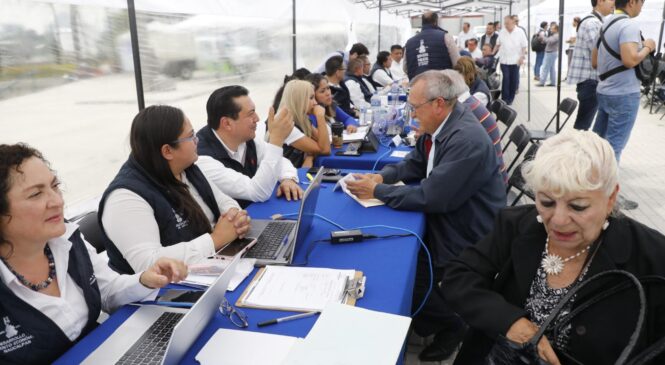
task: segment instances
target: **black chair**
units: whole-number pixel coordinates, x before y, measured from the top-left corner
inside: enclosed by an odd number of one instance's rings
[[[501,99],[496,99],[492,101],[490,105],[490,111],[494,113],[497,117],[498,116],[499,110],[504,106],[506,106],[506,102]]]
[[[565,98],[559,105],[558,111],[563,113],[567,115],[566,119],[561,123],[560,128],[561,130],[565,126],[575,110],[578,104],[576,100],[569,98]],[[531,140],[534,141],[544,140],[557,134],[559,132],[552,131],[548,131],[549,128],[556,119],[557,117],[556,111],[543,130],[531,130]]]
[[[99,253],[105,250],[104,237],[101,227],[98,222],[97,211],[93,211],[86,214],[76,222],[79,226],[81,232],[85,238],[96,250]]]
[[[506,128],[500,137],[502,142],[504,138],[508,132],[511,126],[516,119],[518,113],[514,109],[507,105],[503,105],[498,112],[496,119],[504,124]]]
[[[515,206],[522,196],[525,195],[535,201],[535,197],[533,193],[526,188],[524,179],[522,175],[522,167],[525,161],[532,160],[536,153],[540,145],[534,142],[528,149],[525,153],[523,161],[517,166],[509,178],[508,185],[506,190],[507,196],[510,201],[511,197],[510,193],[512,189],[516,189],[518,192],[514,197],[510,206]]]
[[[509,137],[509,141],[508,142],[503,149],[503,154],[505,158],[506,152],[510,145],[513,144],[515,145],[516,154],[514,158],[506,170],[506,173],[510,174],[511,169],[516,163],[520,157],[522,153],[531,140],[531,136],[527,128],[523,125],[519,125],[514,128]]]

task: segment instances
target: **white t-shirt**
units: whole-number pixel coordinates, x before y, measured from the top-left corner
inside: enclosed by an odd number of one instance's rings
[[[500,59],[500,63],[507,65],[516,65],[521,57],[525,54],[523,50],[527,48],[528,44],[525,34],[519,27],[515,27],[511,33],[506,29],[502,29],[499,34],[497,41],[497,45],[501,45],[497,55]]]

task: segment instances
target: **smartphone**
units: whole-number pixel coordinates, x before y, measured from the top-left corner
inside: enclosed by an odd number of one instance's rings
[[[165,293],[157,298],[157,302],[188,303],[194,303],[202,296],[205,291],[201,290],[193,290],[171,289],[167,289]]]
[[[316,176],[316,175],[321,167],[312,167],[308,169],[307,173],[313,175],[311,176]]]
[[[227,258],[232,258],[238,254],[238,253],[243,254],[253,247],[256,242],[256,238],[247,238],[239,238],[233,241],[217,251],[215,257],[224,259]]]

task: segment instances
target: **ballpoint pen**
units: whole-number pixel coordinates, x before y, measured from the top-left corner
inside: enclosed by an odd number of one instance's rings
[[[260,322],[256,325],[259,327],[275,324],[282,322],[284,322],[298,319],[305,318],[316,315],[320,313],[320,311],[312,311],[314,312],[309,312],[295,315],[278,318],[266,321]]]

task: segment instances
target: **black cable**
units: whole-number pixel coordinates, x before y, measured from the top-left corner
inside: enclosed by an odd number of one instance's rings
[[[291,266],[306,266],[309,260],[309,256],[316,246],[317,243],[327,242],[330,243],[332,239],[320,239],[311,242],[306,253],[304,262],[300,263],[292,263]],[[395,234],[389,235],[379,236],[368,234],[363,234],[363,240],[376,239],[383,239],[399,237],[403,237],[414,236],[410,233],[405,234]]]

